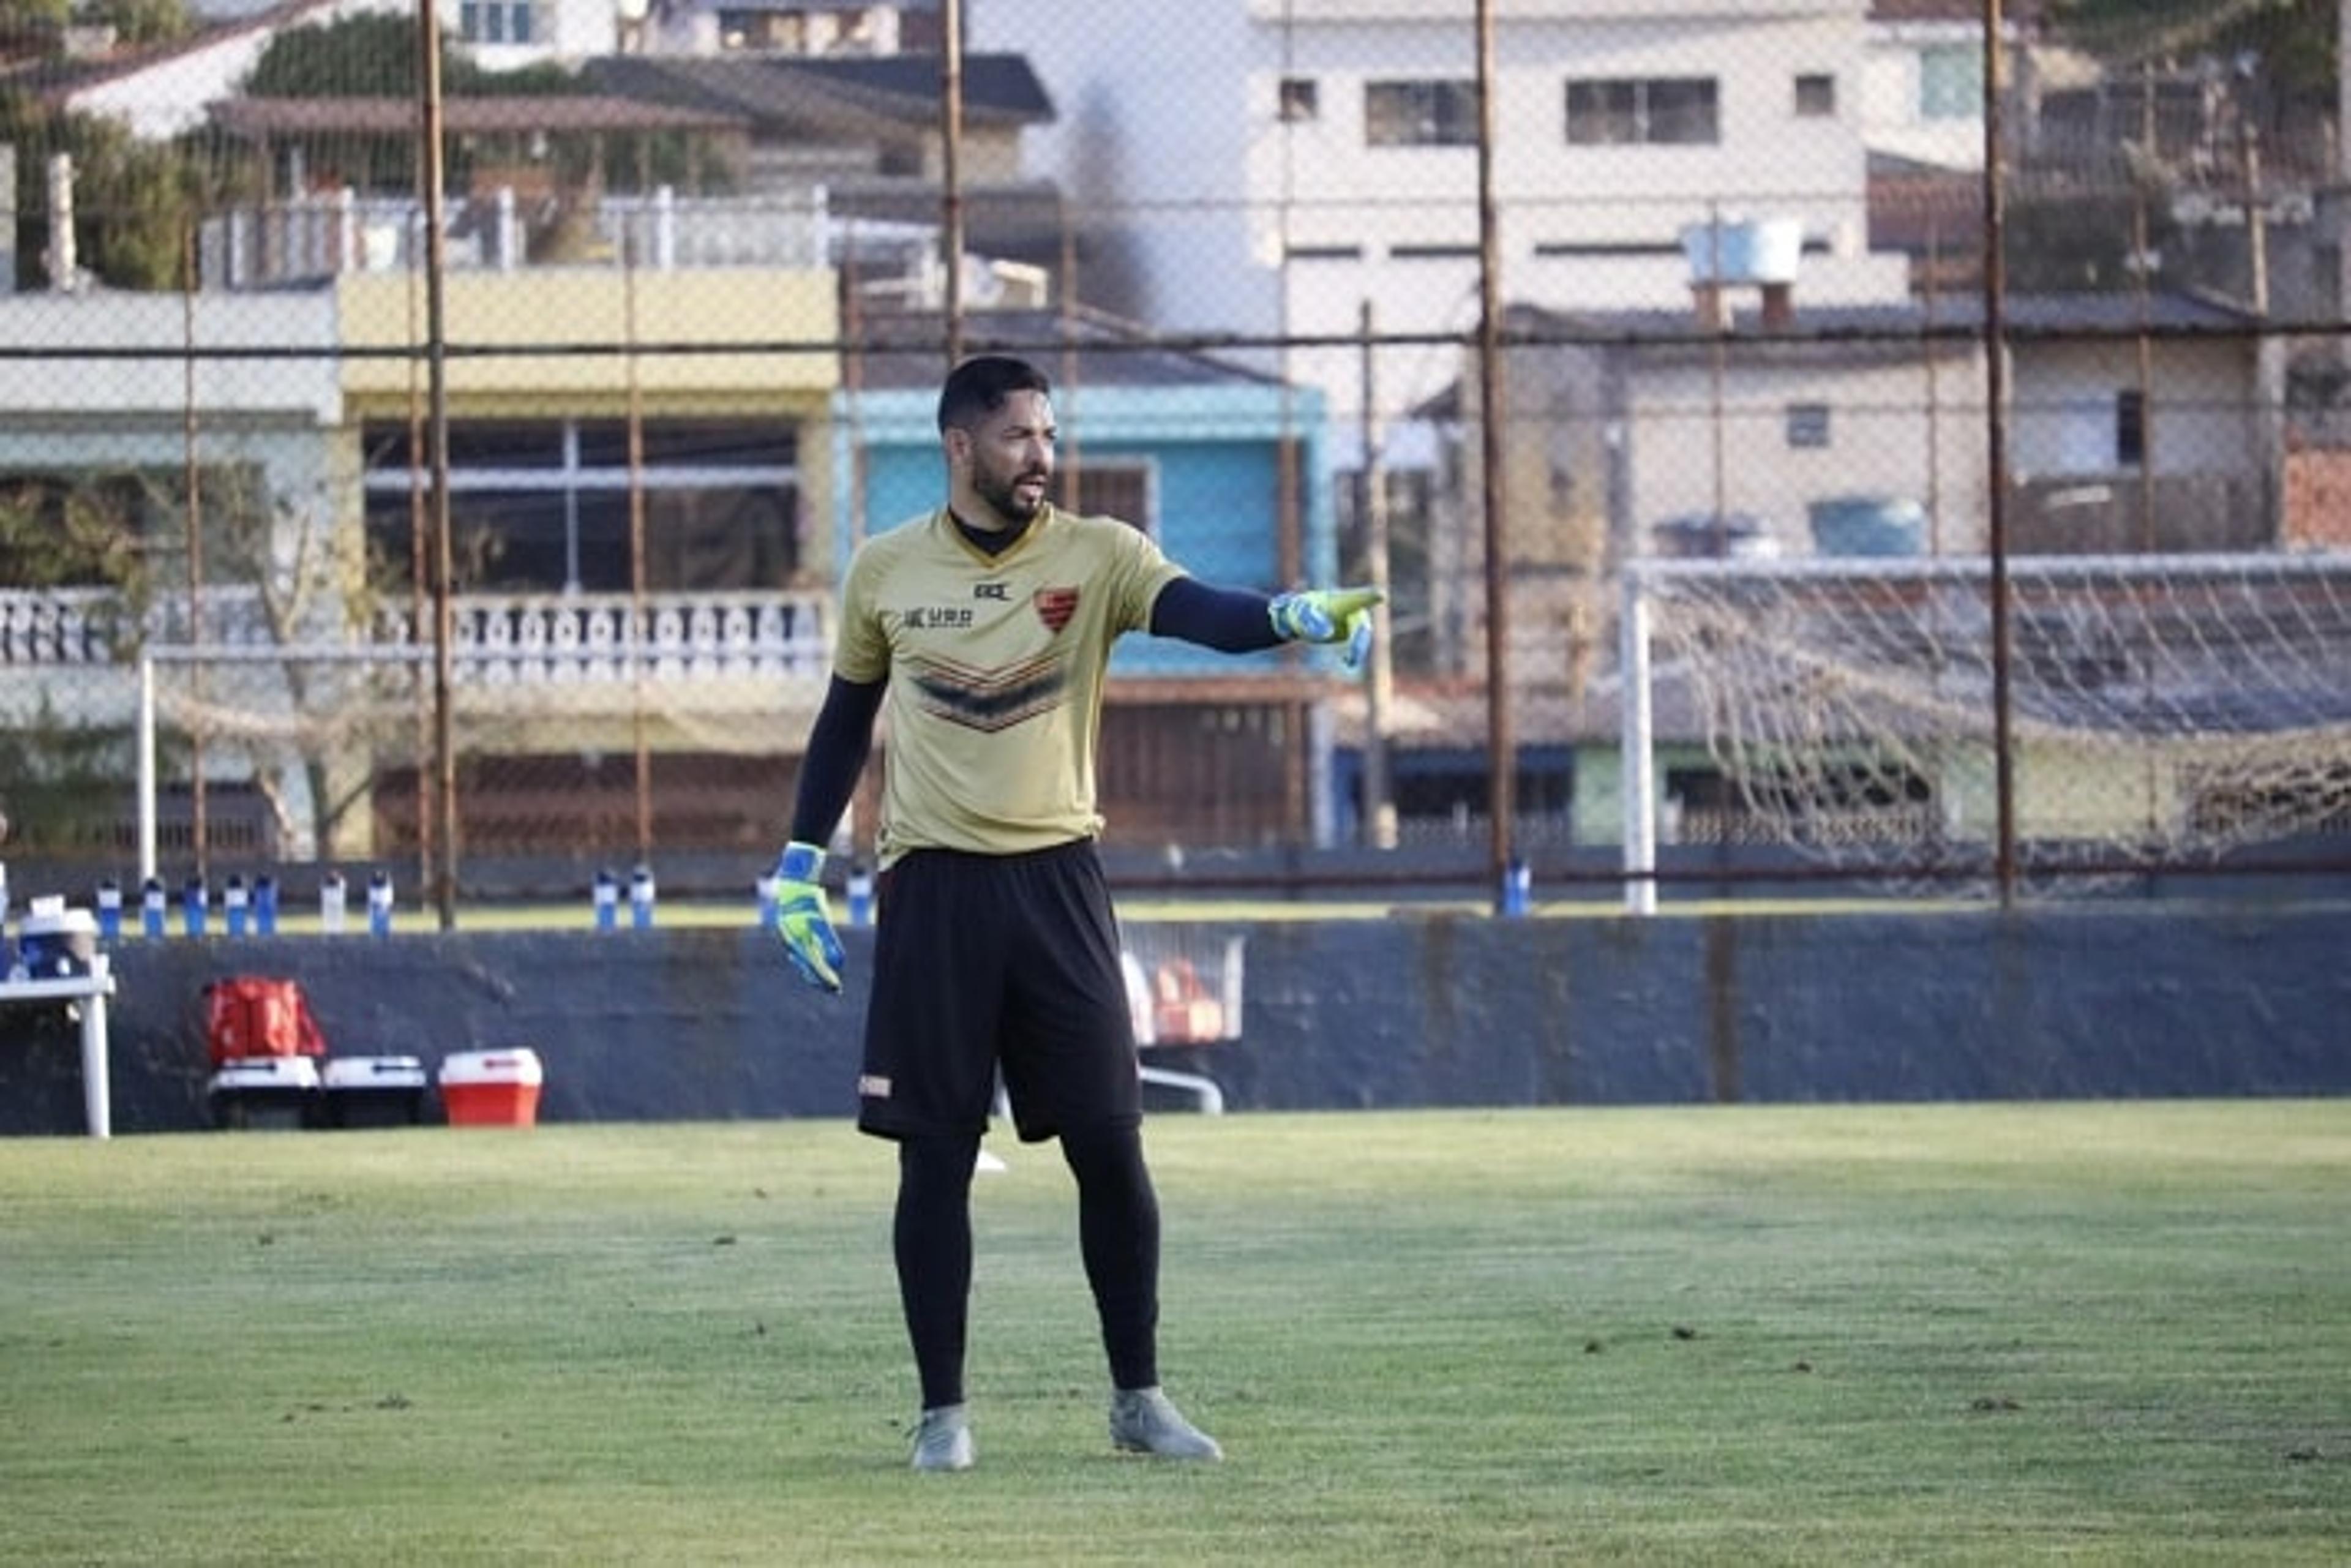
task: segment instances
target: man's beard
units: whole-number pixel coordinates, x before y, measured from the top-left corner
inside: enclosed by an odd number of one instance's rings
[[[1014,523],[1024,524],[1032,521],[1041,508],[1046,489],[1050,489],[1050,475],[1034,470],[1025,470],[999,479],[993,475],[975,474],[974,489],[977,496],[1001,517]],[[1045,483],[1035,500],[1021,496],[1019,486],[1027,478],[1041,478]]]

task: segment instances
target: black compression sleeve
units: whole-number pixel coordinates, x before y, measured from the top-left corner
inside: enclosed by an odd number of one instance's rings
[[[1282,642],[1273,630],[1268,612],[1269,597],[1250,591],[1212,587],[1185,576],[1169,582],[1154,601],[1149,629],[1154,635],[1179,639],[1225,653],[1245,653],[1275,647]]]
[[[872,729],[887,683],[857,684],[835,675],[831,680],[824,700],[810,734],[799,773],[790,830],[790,841],[825,847],[847,806],[870,752]]]

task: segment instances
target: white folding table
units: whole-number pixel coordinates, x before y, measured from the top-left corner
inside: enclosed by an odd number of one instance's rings
[[[103,1139],[110,1137],[110,1054],[108,1030],[108,999],[117,989],[106,954],[95,956],[89,974],[22,979],[0,979],[0,1004],[62,1003],[78,1004],[81,1063],[87,1127],[89,1136]]]

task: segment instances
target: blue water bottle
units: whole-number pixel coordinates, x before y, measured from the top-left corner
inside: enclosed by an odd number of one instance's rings
[[[321,933],[331,935],[340,934],[344,929],[347,908],[347,885],[340,873],[329,870],[321,880],[319,890],[319,917]]]
[[[370,931],[375,936],[387,936],[392,933],[394,893],[389,872],[380,869],[371,873],[368,893]]]
[[[1500,914],[1512,917],[1524,916],[1529,913],[1531,887],[1531,871],[1525,860],[1513,858],[1506,866],[1501,892]]]
[[[183,885],[182,902],[182,916],[183,936],[201,938],[206,935],[209,906],[209,893],[204,878],[200,874],[189,876]]]
[[[852,925],[861,927],[870,925],[872,920],[874,881],[872,872],[862,863],[853,863],[846,880],[846,887],[850,922]]]
[[[278,891],[274,877],[265,873],[256,878],[253,890],[253,910],[256,927],[259,936],[267,937],[276,936],[278,899]]]
[[[232,873],[224,888],[224,906],[228,936],[232,937],[242,937],[247,935],[249,906],[249,895],[242,875]]]
[[[619,887],[616,876],[609,870],[598,870],[594,879],[592,892],[594,926],[600,933],[616,930]]]
[[[653,875],[648,867],[640,864],[632,873],[629,888],[632,928],[641,931],[652,929],[654,922],[655,884]]]
[[[163,885],[159,878],[150,877],[143,882],[141,901],[143,935],[150,939],[161,939],[165,935],[166,896]]]
[[[110,945],[120,939],[122,915],[122,894],[119,883],[112,877],[100,880],[95,896],[101,941]]]

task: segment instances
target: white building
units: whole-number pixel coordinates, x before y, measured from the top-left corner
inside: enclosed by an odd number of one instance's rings
[[[65,109],[117,120],[140,138],[162,141],[202,127],[210,103],[236,95],[271,43],[289,29],[328,26],[349,16],[375,13],[411,14],[415,7],[405,0],[287,0],[280,4],[246,13],[166,47],[124,57],[116,68],[83,78],[59,98]],[[549,62],[569,65],[614,51],[622,30],[623,0],[438,0],[437,12],[444,35],[486,69],[504,70]]]
[[[1932,167],[1964,171],[1982,168],[1983,37],[1981,0],[1873,0],[1859,108],[1862,132],[1870,151]]]
[[[1471,331],[1477,321],[1479,264],[1477,48],[1472,7],[1391,0],[1222,0],[1114,26],[1098,11],[1078,23],[1054,0],[971,0],[972,47],[1027,53],[1063,112],[1031,145],[1040,173],[1058,178],[1095,221],[1080,295],[1170,329],[1341,338],[1355,334],[1366,302],[1380,336]],[[1860,127],[1868,0],[1505,0],[1496,10],[1493,187],[1503,293],[1510,299],[1568,310],[1686,305],[1689,285],[1682,233],[1716,218],[1793,217],[1805,232],[1804,293],[1814,303],[1868,303],[1903,297],[1903,261],[1865,253],[1866,159]],[[1325,390],[1341,430],[1333,447],[1343,468],[1360,403],[1361,356],[1350,345],[1292,350],[1289,371]],[[1434,346],[1387,351],[1379,363],[1377,401],[1390,414],[1440,391],[1457,374],[1456,360]]]

